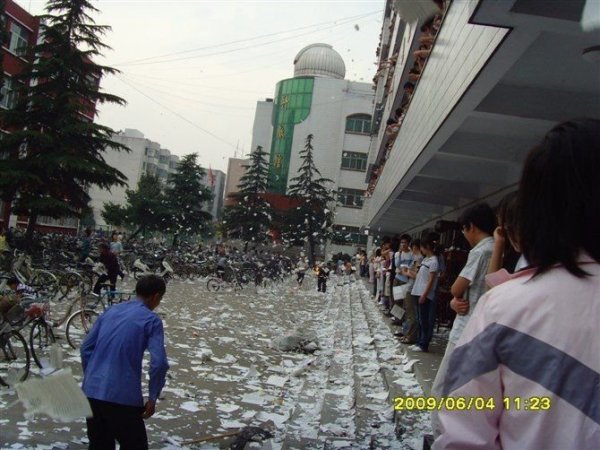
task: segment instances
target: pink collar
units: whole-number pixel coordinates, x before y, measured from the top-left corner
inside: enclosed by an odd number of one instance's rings
[[[536,272],[536,267],[530,267],[521,270],[511,275],[506,269],[500,269],[499,271],[489,274],[485,276],[486,284],[489,288],[493,288],[510,280],[527,276],[531,276]],[[580,257],[578,262],[581,264],[599,264],[589,256],[584,254]],[[562,265],[558,264],[552,267],[557,268],[562,267]]]

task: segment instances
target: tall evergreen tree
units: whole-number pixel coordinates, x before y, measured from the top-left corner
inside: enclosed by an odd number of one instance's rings
[[[124,226],[134,231],[130,239],[145,231],[162,231],[166,230],[168,219],[168,211],[164,195],[162,191],[160,180],[156,176],[144,174],[140,179],[135,190],[131,189],[126,190],[126,205],[119,205],[112,202],[105,203],[101,214],[105,221],[110,224],[116,226]]]
[[[333,214],[326,206],[335,199],[326,185],[334,181],[323,177],[314,162],[313,153],[314,149],[312,143],[313,135],[309,134],[306,139],[305,146],[300,153],[301,165],[298,171],[298,176],[291,179],[288,194],[299,201],[299,206],[292,213],[290,223],[283,236],[290,241],[301,239],[306,243],[310,264],[314,265],[315,261],[316,245],[325,244],[331,232],[331,226]]]
[[[263,243],[269,241],[269,234],[272,224],[273,209],[265,197],[268,185],[269,165],[267,158],[268,154],[259,146],[254,150],[250,155],[250,164],[244,165],[245,173],[240,179],[238,198],[238,204],[227,208],[224,221],[230,236],[241,239],[247,242]]]
[[[179,236],[183,234],[196,234],[206,232],[212,220],[211,214],[202,209],[206,203],[212,200],[213,195],[210,189],[203,184],[201,180],[206,173],[197,163],[197,154],[193,153],[182,157],[178,164],[176,173],[169,175],[167,187],[165,191],[166,206],[169,212],[168,227],[173,234],[173,245],[176,245]]]
[[[88,191],[92,185],[107,189],[116,184],[125,185],[126,178],[122,173],[105,162],[102,154],[108,149],[123,150],[127,148],[111,140],[113,130],[89,120],[82,113],[90,115],[98,103],[126,103],[122,98],[104,92],[98,87],[101,77],[118,71],[94,62],[108,47],[99,40],[110,28],[102,25],[96,25],[90,14],[98,11],[87,0],[47,0],[46,14],[41,17],[40,29],[43,39],[34,48],[32,61],[16,79],[19,95],[15,108],[1,114],[0,121],[5,129],[12,131],[0,141],[0,153],[9,154],[8,159],[0,161],[0,197],[9,202],[14,201],[15,212],[28,215],[30,219],[27,234],[30,241],[38,215],[54,217],[79,216],[90,199]]]

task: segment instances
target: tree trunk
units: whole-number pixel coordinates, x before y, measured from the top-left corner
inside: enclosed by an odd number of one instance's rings
[[[178,239],[178,233],[176,233],[173,235],[172,248],[176,247]]]
[[[314,246],[315,248],[314,240],[312,234],[311,234],[308,239],[308,254],[310,266],[313,267],[315,266],[315,255]]]
[[[38,216],[34,213],[29,216],[29,220],[25,236],[25,240],[24,244],[27,251],[29,251],[32,249],[33,239],[33,235]]]

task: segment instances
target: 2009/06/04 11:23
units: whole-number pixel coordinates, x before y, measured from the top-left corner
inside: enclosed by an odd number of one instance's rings
[[[398,411],[405,410],[422,410],[429,411],[440,410],[457,411],[474,410],[478,411],[491,410],[501,407],[506,410],[541,411],[546,411],[550,409],[552,405],[551,398],[546,396],[518,397],[503,397],[502,402],[498,403],[495,398],[491,397],[427,397],[412,397],[396,397],[394,400],[394,409]]]

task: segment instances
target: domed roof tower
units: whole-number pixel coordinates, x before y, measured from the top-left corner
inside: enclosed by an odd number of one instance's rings
[[[326,77],[340,79],[344,79],[346,71],[345,65],[343,60],[339,53],[333,49],[331,45],[320,43],[316,43],[303,48],[296,56],[294,60],[294,77],[305,76]]]

